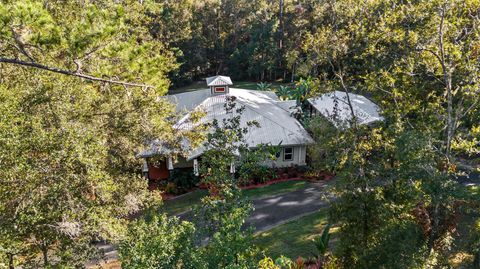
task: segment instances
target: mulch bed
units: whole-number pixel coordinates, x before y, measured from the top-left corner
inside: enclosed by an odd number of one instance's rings
[[[289,177],[283,177],[276,179],[270,180],[263,183],[251,184],[244,186],[240,186],[240,189],[245,190],[260,188],[274,184],[290,181],[312,181],[310,182],[327,181],[333,179],[334,176],[335,175],[327,172],[323,172],[315,176],[306,176],[302,175],[295,177],[287,178]],[[194,191],[200,189],[209,189],[205,184],[201,184],[198,188],[194,188],[183,194],[178,195],[170,194],[163,192],[161,194],[163,200],[170,200],[176,198]]]

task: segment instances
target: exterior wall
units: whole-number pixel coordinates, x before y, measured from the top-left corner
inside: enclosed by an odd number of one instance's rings
[[[288,167],[296,165],[303,166],[301,165],[306,165],[306,155],[307,151],[305,145],[301,145],[297,146],[292,146],[293,148],[293,160],[289,161],[285,161],[284,158],[284,147],[281,148],[280,156],[274,161],[267,161],[265,164],[272,167]]]
[[[219,85],[217,86],[210,86],[210,90],[212,95],[216,95],[227,94],[229,93],[229,86],[227,85]],[[218,91],[221,89],[223,89],[223,91]]]
[[[148,166],[148,178],[152,180],[160,180],[167,179],[169,176],[169,171],[167,168],[166,162],[164,161],[163,161],[158,164],[160,165],[154,166],[153,164],[149,163]]]
[[[305,145],[300,145],[298,146],[292,146],[293,150],[293,160],[289,161],[284,160],[284,147],[282,147],[279,157],[275,161],[269,160],[264,162],[264,164],[269,166],[278,168],[283,167],[289,167],[297,165],[299,166],[306,165],[306,158],[307,150]],[[169,171],[167,168],[166,162],[162,162],[160,167],[154,167],[149,163],[149,179],[167,179],[169,175]],[[174,168],[193,168],[193,161],[186,161],[182,156],[172,163]],[[201,162],[201,160],[198,161]]]

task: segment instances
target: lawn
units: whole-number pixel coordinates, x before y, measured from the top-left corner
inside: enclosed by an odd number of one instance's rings
[[[207,88],[206,85],[205,81],[201,80],[203,81],[199,81],[191,83],[190,85],[174,89],[169,89],[169,94],[174,94],[192,91],[200,89],[204,89]],[[240,88],[244,89],[255,90],[257,89],[257,84],[260,82],[244,81],[234,81],[234,85],[231,87],[236,88]],[[287,86],[288,85],[292,85],[289,83],[268,82],[271,84],[271,89],[276,89],[283,85]]]
[[[170,215],[175,215],[191,209],[192,209],[194,205],[199,203],[201,199],[201,198],[205,197],[208,193],[208,191],[206,190],[196,190],[194,191],[186,194],[174,199],[164,201],[163,209]]]
[[[310,183],[302,180],[300,181],[288,181],[277,183],[263,187],[252,189],[246,190],[242,190],[242,194],[247,198],[252,199],[261,197],[266,196],[276,195],[277,194],[291,192],[299,189],[306,188]]]
[[[289,192],[303,188],[307,187],[309,183],[305,181],[286,181],[254,189],[246,190],[242,190],[243,195],[248,198],[251,199],[283,193]],[[175,215],[191,209],[193,208],[193,206],[200,203],[201,198],[205,197],[209,193],[205,190],[197,190],[174,199],[165,201],[163,208],[169,215]]]
[[[312,242],[312,239],[319,235],[322,231],[328,220],[328,209],[323,209],[315,213],[291,221],[255,236],[254,243],[264,251],[266,255],[275,259],[282,255],[295,260],[299,255],[305,258],[311,256],[315,252],[315,248]],[[330,231],[335,233],[335,228]]]

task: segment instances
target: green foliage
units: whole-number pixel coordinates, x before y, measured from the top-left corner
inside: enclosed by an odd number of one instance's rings
[[[156,202],[156,194],[147,191],[147,184],[140,174],[141,161],[135,158],[134,152],[142,150],[145,141],[158,136],[173,139],[170,124],[167,119],[171,113],[171,107],[157,98],[166,92],[169,82],[166,78],[167,73],[177,67],[173,55],[162,43],[154,41],[146,29],[137,26],[147,17],[147,10],[137,2],[117,4],[110,1],[51,3],[40,1],[3,1],[0,5],[0,58],[6,58],[68,71],[71,76],[33,67],[24,67],[14,64],[0,63],[0,168],[0,251],[9,256],[0,262],[13,266],[28,268],[51,267],[80,267],[97,253],[91,242],[98,240],[116,240],[123,234],[130,215]],[[151,85],[147,88],[101,82],[94,79],[112,79]],[[79,79],[77,75],[93,76],[93,79]]]
[[[257,148],[253,149],[244,148],[240,150],[241,157],[239,163],[238,175],[238,179],[240,184],[247,185],[251,183],[263,183],[271,179],[276,177],[276,173],[272,168],[267,165],[270,160],[275,160],[275,155],[279,150],[279,146],[263,145],[259,145]]]
[[[330,235],[329,233],[331,226],[331,225],[329,222],[324,228],[321,235],[314,239],[313,242],[317,250],[317,254],[315,256],[318,258],[323,257],[326,253],[330,239]]]
[[[198,268],[200,261],[198,260],[197,247],[194,242],[195,228],[193,224],[188,222],[180,222],[175,218],[169,218],[165,215],[159,215],[147,220],[143,219],[135,221],[129,225],[127,235],[121,242],[118,249],[123,268]]]
[[[292,99],[292,95],[290,87],[282,85],[282,86],[279,87],[276,92],[277,96],[282,100],[288,100]]]
[[[244,229],[243,226],[246,219],[250,214],[252,208],[250,204],[238,198],[240,193],[235,190],[221,190],[222,200],[217,197],[208,197],[203,199],[201,208],[197,215],[203,229],[202,235],[210,238],[209,242],[202,251],[207,268],[255,268],[258,251],[256,247],[252,244],[253,232],[251,228]]]
[[[257,90],[262,91],[270,91],[272,85],[268,83],[265,82],[261,82],[257,84]]]
[[[337,172],[336,200],[333,207],[332,218],[341,223],[339,253],[347,267],[370,268],[385,266],[389,268],[440,267],[448,265],[448,250],[452,243],[452,232],[455,228],[458,198],[456,194],[457,184],[454,180],[460,158],[475,151],[474,121],[478,119],[478,90],[477,82],[467,82],[478,75],[479,65],[470,55],[477,54],[478,30],[466,31],[478,23],[478,18],[465,15],[472,10],[478,10],[478,1],[437,1],[402,3],[387,1],[370,1],[356,4],[347,1],[328,1],[317,15],[324,23],[314,31],[305,35],[303,48],[306,58],[299,70],[319,70],[318,92],[337,90],[352,92],[367,92],[381,105],[385,123],[376,127],[366,128],[353,124],[351,129],[334,131],[320,123],[309,123],[318,142],[313,151],[321,156],[313,162],[317,168],[329,168]],[[398,254],[406,258],[398,263]]]
[[[196,186],[199,182],[199,178],[192,173],[194,172],[189,170],[175,169],[170,174],[168,181],[172,182],[175,186],[177,189],[178,193],[184,193],[190,190]]]

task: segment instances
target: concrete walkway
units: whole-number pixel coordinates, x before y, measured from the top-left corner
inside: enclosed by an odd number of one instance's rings
[[[310,183],[306,188],[300,189],[292,192],[284,193],[266,197],[261,197],[253,200],[254,210],[246,222],[246,226],[253,226],[256,234],[265,231],[289,221],[314,213],[319,210],[328,206],[327,200],[332,198],[325,189],[332,184],[321,183]],[[118,254],[114,246],[107,244],[100,244],[96,246],[104,252],[103,262],[99,264],[109,263],[118,259]],[[185,212],[177,216],[181,219],[187,220],[191,218],[190,212]],[[86,266],[91,268],[95,264],[90,264]]]

